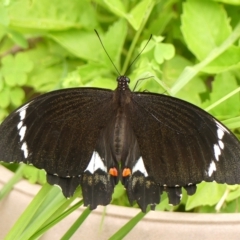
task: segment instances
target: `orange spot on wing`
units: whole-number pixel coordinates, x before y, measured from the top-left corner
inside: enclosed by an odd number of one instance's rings
[[[129,177],[127,176],[131,175],[131,171],[130,168],[124,168],[123,172],[122,173],[123,178],[124,177]]]
[[[118,176],[118,172],[116,168],[110,168],[109,170],[109,174],[112,176],[117,177]]]

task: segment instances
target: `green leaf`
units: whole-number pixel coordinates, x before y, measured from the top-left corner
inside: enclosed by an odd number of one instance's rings
[[[9,98],[10,94],[10,89],[7,87],[6,87],[1,91],[0,92],[0,107],[3,108],[7,108],[10,104],[10,96]]]
[[[2,73],[5,79],[6,84],[10,86],[17,86],[15,85],[21,86],[25,84],[27,80],[27,73],[31,71],[33,67],[33,64],[29,59],[26,54],[22,53],[18,53],[15,58],[13,56],[9,55],[2,59]]]
[[[240,117],[237,117],[233,118],[227,119],[223,121],[222,120],[223,124],[225,124],[227,126],[229,127],[227,128],[233,129],[240,128]]]
[[[11,26],[24,28],[28,29],[43,30],[65,30],[71,28],[81,28],[83,27],[91,29],[97,26],[97,22],[95,16],[95,12],[90,2],[86,0],[72,0],[71,4],[67,1],[61,1],[59,4],[59,0],[55,0],[47,1],[49,0],[34,1],[23,0],[19,1],[13,1],[8,8]],[[91,16],[91,18],[88,17]]]
[[[113,240],[122,239],[127,235],[138,222],[150,211],[149,207],[146,212],[147,213],[140,212],[128,222],[112,236],[108,239],[110,240]]]
[[[8,116],[8,112],[4,109],[1,108],[1,104],[0,107],[0,121],[1,123],[3,119]],[[1,102],[1,98],[0,96],[0,100]],[[1,91],[0,93],[1,95]]]
[[[57,64],[49,67],[37,69],[35,69],[34,74],[31,75],[29,80],[28,83],[31,86],[39,92],[44,92],[52,90],[57,89],[60,87],[61,78],[63,74],[63,64]]]
[[[135,30],[139,30],[140,27],[144,21],[145,15],[148,9],[152,4],[155,1],[151,0],[142,0],[128,13],[126,18]]]
[[[120,0],[103,0],[103,1],[109,9],[111,11],[115,14],[121,17],[124,17],[126,13],[126,10],[124,5],[122,1]]]
[[[232,200],[233,201],[227,203],[227,204],[225,203],[221,209],[221,212],[226,213],[239,213],[240,198],[239,198]]]
[[[164,60],[169,60],[173,57],[175,53],[175,49],[174,49],[173,45],[169,44],[160,43],[155,46],[154,55],[156,60],[158,64],[162,64]]]
[[[239,38],[240,34],[240,22],[239,22],[232,33],[230,35],[222,44],[221,46],[216,48],[212,50],[206,58],[201,62],[192,67],[186,67],[175,82],[175,84],[172,88],[171,90],[171,94],[175,94],[186,84],[195,76],[201,71],[210,63],[225,51]]]
[[[166,192],[163,192],[162,196],[161,194],[161,200],[159,204],[155,206],[157,207],[155,209],[159,211],[166,211],[164,210],[171,211],[173,208],[174,207],[169,204],[169,200]]]
[[[127,22],[124,20],[120,19],[120,20],[116,22],[112,25],[109,28],[106,34],[103,38],[103,43],[106,47],[108,53],[113,62],[116,66],[119,71],[120,63],[120,58],[123,46],[126,38],[127,32]],[[101,63],[105,65],[114,71],[114,68],[108,57],[104,51],[100,46],[101,52],[101,57],[102,55]],[[119,40],[116,41],[112,41],[112,36]],[[96,37],[96,45],[98,41]]]
[[[5,27],[0,24],[0,40],[3,39],[4,36],[6,35],[7,31],[6,27]]]
[[[64,87],[76,87],[83,86],[88,87],[86,86],[92,87],[94,87],[92,86],[104,88],[113,89],[116,87],[115,78],[110,79],[108,78],[102,77],[107,74],[108,74],[110,70],[109,67],[103,66],[103,65],[99,63],[95,63],[91,62],[91,63],[83,65],[79,67],[78,67],[77,71],[70,72],[67,77],[63,80],[63,83],[62,83]],[[95,70],[97,69],[98,71]]]
[[[220,2],[228,4],[236,5],[240,5],[240,0],[215,0],[213,1]]]
[[[2,200],[8,193],[9,195],[9,193],[17,182],[22,178],[23,172],[26,166],[27,165],[22,164],[22,165],[18,167],[15,173],[11,178],[3,187],[0,191],[0,200]]]
[[[28,47],[28,43],[27,41],[22,34],[14,30],[8,29],[7,32],[8,35],[13,41],[14,42],[18,45],[23,48],[27,48]]]
[[[47,35],[50,37],[61,45],[70,52],[76,56],[85,60],[98,61],[99,61],[99,55],[101,54],[102,50],[99,44],[97,44],[97,37],[93,30],[91,33],[81,30],[69,30],[65,31],[57,32],[52,32]]]
[[[211,94],[210,92],[210,100],[207,100],[204,104],[204,106],[208,106],[212,104],[220,99],[232,91],[234,91],[238,86],[237,81],[234,76],[231,72],[226,72],[217,75],[212,83],[212,88],[213,90]],[[235,94],[211,110],[210,113],[219,118],[227,118],[234,117],[238,115],[239,115],[240,107],[240,103],[239,94]]]
[[[3,90],[4,86],[4,81],[1,71],[0,73],[0,92]]]
[[[2,3],[0,3],[0,17],[1,15],[0,20],[0,24],[5,25],[3,26],[8,26],[10,21],[9,22],[9,18],[7,8],[4,7]]]
[[[18,220],[14,225],[11,230],[8,234],[5,239],[7,240],[14,239],[29,239],[51,216],[66,200],[63,196],[61,190],[55,187],[55,188],[47,184],[45,184],[38,193]]]
[[[29,60],[28,56],[23,53],[18,53],[20,54],[17,54],[15,58],[15,61],[16,67],[17,65],[20,70],[21,68],[21,71],[25,72],[29,72],[31,71],[33,67],[33,63]]]
[[[183,13],[181,18],[182,22],[181,28],[184,38],[189,49],[194,53],[196,57],[200,60],[204,59],[209,53],[213,49],[218,46],[230,35],[231,31],[231,27],[226,12],[223,7],[216,3],[212,1],[206,0],[189,0],[183,4]]]
[[[230,191],[226,199],[227,202],[228,200],[228,202],[236,199],[240,197],[240,189],[239,184],[238,186],[234,186],[237,188],[232,191]]]
[[[181,99],[185,100],[198,106],[201,106],[202,102],[199,94],[206,91],[206,86],[203,80],[199,77],[195,77],[182,88],[175,96]],[[163,69],[163,78],[165,83],[170,87],[174,84],[177,78],[186,66],[191,66],[191,62],[190,62],[186,59],[178,55],[176,56],[175,56],[170,60],[166,62],[165,63]]]
[[[18,87],[14,87],[16,88],[12,88],[10,94],[10,99],[14,106],[18,106],[22,104],[23,102],[24,96],[25,98],[25,93],[23,89]]]
[[[240,65],[240,47],[234,46],[230,46],[227,50],[220,55],[203,69],[204,72],[215,74],[213,73],[220,73],[229,70],[235,69],[239,69]]]
[[[71,227],[64,235],[61,239],[62,240],[69,240],[82,224],[85,221],[92,211],[88,208],[87,207],[74,223]]]
[[[28,165],[26,165],[26,167],[24,169],[23,173],[24,177],[28,179],[32,184],[34,183],[38,183],[45,184],[46,182],[46,174],[45,170],[40,170],[32,166]]]
[[[186,203],[186,210],[188,210],[192,209],[196,207],[207,205],[212,206],[216,204],[220,199],[223,195],[227,187],[227,185],[223,184],[218,184],[214,182],[209,183],[203,182],[200,184],[198,184],[196,193],[192,196],[189,196]]]

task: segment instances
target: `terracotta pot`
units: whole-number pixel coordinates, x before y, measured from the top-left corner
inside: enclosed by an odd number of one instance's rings
[[[140,222],[137,225],[124,239],[154,239],[185,240],[192,239],[196,240],[200,239],[209,240],[215,239],[224,240],[229,240],[240,239],[240,214],[201,214],[183,213],[161,212],[156,212],[152,211]],[[84,240],[101,239],[106,240],[134,216],[139,213],[138,209],[109,205],[106,209],[106,215],[103,216],[103,207],[99,207],[91,213],[87,219],[72,238],[72,240],[79,239]],[[21,180],[13,189],[7,198],[0,202],[0,239],[4,239],[7,233],[35,195],[39,191],[40,186],[31,184],[25,180]],[[57,225],[50,230],[43,236],[39,239],[45,240],[60,239],[63,235],[79,216],[84,208],[80,208]],[[0,188],[11,178],[12,173],[0,165]]]

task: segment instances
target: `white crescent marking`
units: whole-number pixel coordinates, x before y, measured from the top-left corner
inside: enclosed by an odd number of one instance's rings
[[[92,174],[98,169],[100,169],[104,171],[105,172],[107,172],[107,168],[104,164],[104,163],[101,158],[99,154],[97,153],[99,152],[94,151],[90,161],[87,167],[84,171],[84,172],[88,171]]]
[[[140,157],[137,161],[135,165],[134,165],[132,169],[132,173],[134,173],[138,171],[140,171],[146,178],[148,175],[148,174],[143,161],[142,157]]]
[[[221,154],[221,150],[217,144],[214,144],[214,152],[215,158],[218,162],[219,161],[219,157]]]
[[[26,159],[28,156],[28,149],[27,144],[28,143],[24,142],[21,147],[22,152],[23,150],[24,156]]]
[[[208,175],[210,178],[215,170],[216,172],[216,165],[214,161],[212,161],[209,166],[208,171]]]
[[[19,132],[20,140],[21,142],[23,140],[26,132],[27,127],[26,126],[22,126]]]

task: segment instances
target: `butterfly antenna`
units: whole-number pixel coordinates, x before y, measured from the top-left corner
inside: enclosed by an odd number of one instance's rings
[[[147,42],[143,48],[140,52],[134,59],[130,64],[127,69],[124,75],[126,75],[128,71],[131,67],[133,64],[138,58],[144,50],[148,44],[149,42],[152,38],[152,34],[151,34]]]
[[[114,63],[108,53],[104,46],[100,37],[96,29],[94,29],[95,32],[97,36],[98,37],[101,44],[104,50],[111,62],[119,76],[121,75]]]

